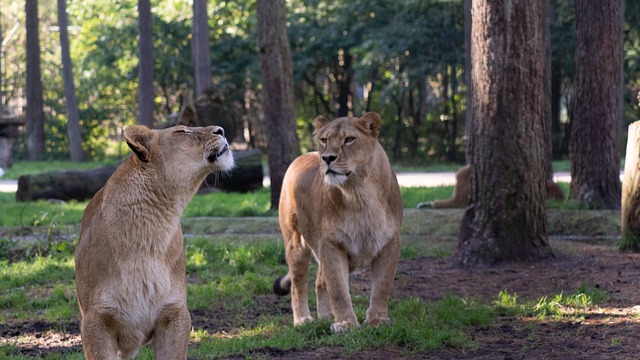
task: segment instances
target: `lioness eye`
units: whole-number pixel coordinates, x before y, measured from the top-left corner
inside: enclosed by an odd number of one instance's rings
[[[345,140],[345,144],[349,144],[353,142],[355,139],[355,137],[349,136],[351,137],[346,137]]]
[[[327,139],[325,138],[320,138],[319,140],[321,144],[326,145]]]
[[[192,134],[192,131],[191,130],[184,128],[180,128],[182,129],[178,129],[174,132],[177,133]]]

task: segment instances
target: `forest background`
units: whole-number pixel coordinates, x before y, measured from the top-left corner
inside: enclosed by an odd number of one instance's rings
[[[292,53],[297,132],[302,153],[312,148],[312,120],[318,115],[331,117],[375,111],[381,114],[383,121],[380,139],[395,163],[425,164],[437,162],[464,162],[466,147],[466,110],[467,106],[463,1],[410,0],[406,1],[373,0],[352,2],[287,0],[287,23]],[[122,156],[128,152],[121,144],[120,137],[123,128],[136,122],[138,107],[138,8],[135,0],[114,1],[87,0],[67,3],[71,59],[78,106],[83,150],[91,160]],[[213,1],[207,5],[213,85],[216,93],[240,130],[236,140],[261,149],[266,147],[262,118],[260,66],[255,0]],[[191,43],[193,7],[190,0],[152,2],[153,49],[154,125],[171,121],[194,97],[194,74]],[[575,5],[573,0],[552,0],[550,12],[552,60],[551,64],[552,138],[554,159],[568,158],[573,106],[575,30]],[[40,1],[39,6],[39,26],[45,137],[44,159],[68,159],[69,147],[56,1]],[[26,52],[25,8],[23,2],[2,3],[0,18],[2,41],[0,85],[2,109],[18,115],[25,112]],[[637,96],[640,86],[640,4],[627,0],[625,4],[624,43],[624,115],[619,124],[622,130],[640,117]],[[15,160],[28,159],[25,137],[16,142],[14,152]],[[621,131],[620,150],[625,150],[626,131]]]

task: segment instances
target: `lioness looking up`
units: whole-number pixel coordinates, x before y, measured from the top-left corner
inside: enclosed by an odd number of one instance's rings
[[[183,240],[179,219],[185,207],[210,171],[229,171],[235,164],[222,128],[216,126],[193,128],[179,126],[161,130],[151,130],[143,126],[131,126],[124,133],[127,143],[134,153],[120,165],[101,190],[97,192],[85,210],[75,255],[76,273],[76,288],[81,317],[81,335],[86,359],[131,359],[144,344],[151,342],[156,359],[186,359],[191,324],[187,304],[187,286]]]
[[[339,118],[330,122],[320,116],[314,122],[318,151],[300,156],[291,164],[284,177],[279,206],[279,220],[284,239],[289,274],[275,281],[274,291],[281,295],[291,292],[291,302],[295,326],[312,320],[308,304],[307,282],[309,261],[312,253],[319,264],[316,279],[317,311],[320,318],[333,318],[332,331],[340,333],[358,325],[349,293],[349,274],[358,269],[371,268],[372,292],[364,324],[375,325],[389,322],[387,310],[401,247],[399,232],[402,220],[403,206],[399,186],[386,154],[377,140],[381,122],[377,113],[367,113],[360,118],[350,117]]]

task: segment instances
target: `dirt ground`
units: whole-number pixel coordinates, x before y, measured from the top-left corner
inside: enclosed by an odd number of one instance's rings
[[[469,334],[476,344],[473,349],[446,348],[442,350],[410,354],[406,349],[389,347],[347,355],[339,348],[328,348],[284,351],[271,348],[261,349],[253,355],[260,358],[300,359],[640,359],[640,255],[620,253],[611,245],[594,244],[556,240],[552,244],[556,255],[555,259],[539,263],[520,263],[470,270],[451,269],[447,258],[432,257],[401,261],[395,284],[395,297],[418,297],[428,301],[436,300],[447,294],[469,298],[489,304],[503,288],[518,294],[518,298],[536,300],[543,296],[572,292],[585,283],[610,294],[612,299],[588,311],[584,320],[546,321],[499,315],[496,322],[488,326],[471,328]],[[38,322],[26,322],[17,324],[0,324],[0,339],[18,343],[16,350],[25,355],[60,354],[80,348],[79,329],[77,323],[53,324]],[[258,311],[274,311],[274,307],[288,308],[288,301],[271,295],[256,299]],[[369,293],[368,273],[353,275],[351,285],[356,292]],[[193,312],[193,325],[199,327],[210,323],[210,313]],[[223,328],[230,328],[236,320],[219,318],[221,314],[217,313],[215,322]]]

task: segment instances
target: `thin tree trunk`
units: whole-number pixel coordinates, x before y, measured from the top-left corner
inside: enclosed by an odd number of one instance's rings
[[[292,60],[286,25],[285,0],[257,0],[257,8],[259,35],[259,46],[261,69],[262,90],[261,94],[264,114],[264,120],[267,139],[267,152],[271,185],[271,209],[277,209],[284,175],[289,165],[295,158],[299,151],[296,133],[296,124],[294,110]]]
[[[338,75],[338,98],[337,96],[338,107],[336,110],[336,117],[343,117],[348,116],[350,111],[352,110],[349,105],[352,94],[351,93],[351,87],[353,79],[351,72],[352,72],[352,66],[353,58],[348,49],[343,49],[340,59],[343,65],[340,68],[340,72]]]
[[[570,197],[592,208],[603,209],[620,209],[621,201],[621,186],[619,178],[620,164],[618,145],[622,111],[623,87],[623,0],[598,1],[576,0],[575,106],[575,116],[572,122],[571,145],[571,182]]]
[[[138,123],[149,127],[153,127],[154,121],[153,114],[154,100],[153,77],[153,70],[154,68],[153,59],[152,21],[150,0],[138,0],[138,15],[139,37],[138,49],[139,55],[139,68],[138,117]]]
[[[212,76],[210,55],[209,42],[209,31],[207,7],[207,0],[194,0],[193,5],[193,18],[192,31],[193,35],[192,44],[194,48],[193,55],[194,68],[195,72],[194,77],[194,86],[195,90],[194,99],[202,94],[204,90],[211,86],[211,80]]]
[[[536,260],[553,256],[547,239],[546,190],[545,185],[544,102],[544,61],[545,53],[543,17],[548,15],[548,0],[513,0],[506,3],[499,0],[479,0],[473,2],[472,47],[471,51],[473,98],[472,141],[469,148],[470,158],[470,201],[461,224],[458,248],[452,259],[454,266],[469,267],[478,264],[490,264],[506,261]]]
[[[37,0],[26,0],[25,6],[26,14],[26,61],[27,65],[26,74],[26,88],[27,106],[26,110],[27,126],[27,144],[28,156],[30,160],[41,160],[45,152],[43,100],[40,61],[39,25]]]
[[[72,63],[70,55],[70,47],[67,26],[68,26],[66,10],[66,0],[57,0],[58,10],[58,20],[60,31],[60,39],[63,69],[62,70],[64,84],[64,88],[66,101],[65,100],[67,115],[67,133],[69,142],[70,156],[71,161],[78,162],[84,161],[86,157],[82,147],[82,140],[79,115],[72,70]]]

